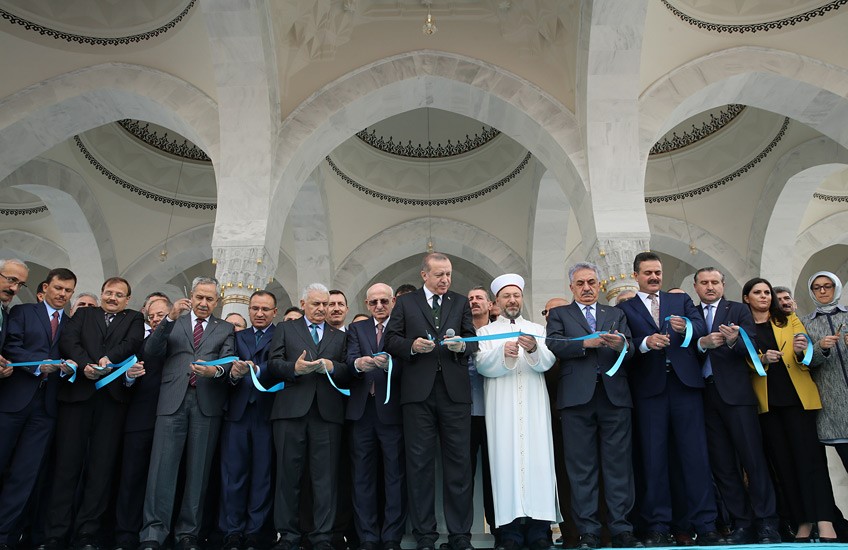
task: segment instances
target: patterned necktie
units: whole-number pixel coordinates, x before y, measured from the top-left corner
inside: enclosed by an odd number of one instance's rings
[[[376,326],[376,341],[377,349],[379,350],[384,328],[382,323],[378,323]],[[370,386],[370,390],[369,392],[370,396],[375,396],[376,392],[376,385],[374,380],[372,379]]]
[[[203,320],[198,318],[195,325],[193,332],[193,342],[195,350],[199,347],[203,334]],[[192,371],[189,378],[189,385],[192,387],[196,387],[197,379],[197,375]]]
[[[59,315],[58,311],[54,311],[52,315],[51,323],[51,341],[55,343],[58,329],[59,325]]]
[[[314,324],[310,324],[309,326],[313,341],[317,345],[319,344],[320,338],[319,340],[319,335],[317,330],[318,326]]]
[[[440,297],[434,294],[432,297],[432,309],[434,324],[438,330],[440,323]]]
[[[707,328],[709,332],[712,332],[712,327],[714,318],[713,313],[713,309],[715,306],[711,304],[705,306],[706,308],[705,317]],[[702,374],[704,378],[707,378],[713,374],[711,366],[711,360],[709,354],[707,354],[702,368]]]
[[[596,320],[592,312],[591,306],[585,306],[584,313],[591,332],[595,332],[596,328]]]
[[[264,333],[264,332],[260,330],[256,330],[258,331],[255,331],[255,343],[257,347],[260,342],[261,340]]]
[[[650,311],[651,311],[651,315],[657,327],[661,326],[660,325],[660,311],[658,297],[656,294],[649,294],[648,296],[651,302],[651,306]]]
[[[106,327],[109,327],[115,317],[115,314],[110,313],[106,313],[105,317],[105,321]]]

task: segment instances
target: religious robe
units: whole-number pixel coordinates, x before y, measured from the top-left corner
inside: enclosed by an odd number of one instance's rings
[[[545,328],[520,317],[513,324],[501,315],[496,321],[477,330],[477,336],[521,331],[537,336],[537,350],[530,355],[521,347],[517,358],[504,358],[504,344],[517,338],[481,341],[474,360],[479,374],[485,376],[485,415],[495,511],[495,524],[499,527],[521,517],[557,522],[561,521],[557,499],[550,408],[544,373],[555,363],[555,357],[545,345]]]

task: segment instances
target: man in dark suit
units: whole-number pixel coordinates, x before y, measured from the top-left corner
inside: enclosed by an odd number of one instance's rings
[[[275,548],[282,550],[296,549],[302,537],[298,519],[301,479],[305,465],[309,468],[312,483],[314,530],[308,534],[314,550],[332,550],[331,539],[337,504],[338,465],[341,433],[344,420],[344,402],[342,394],[331,384],[328,374],[337,386],[347,385],[349,376],[346,360],[346,335],[325,322],[330,291],[323,285],[314,283],[305,288],[300,301],[304,318],[280,323],[273,338],[268,362],[270,371],[277,381],[282,379],[287,387],[274,398],[271,416],[277,459],[276,496],[274,514],[275,525],[281,537]]]
[[[703,358],[702,373],[706,383],[704,401],[708,448],[713,477],[735,528],[728,540],[731,544],[776,544],[781,542],[777,527],[776,498],[764,453],[756,399],[750,379],[751,370],[747,362],[748,352],[739,335],[740,326],[754,340],[756,335],[754,322],[748,305],[724,299],[724,275],[714,267],[698,269],[694,277],[694,288],[700,299],[708,334],[698,340],[698,348]],[[739,466],[740,462],[748,476],[748,489],[746,493]]]
[[[615,363],[626,344],[628,348],[626,358],[632,357],[634,353],[626,318],[621,310],[597,303],[600,291],[599,267],[589,263],[578,263],[569,270],[570,287],[575,299],[571,304],[550,310],[547,323],[548,347],[560,360],[560,374],[557,398],[561,416],[565,463],[571,489],[571,509],[580,537],[581,548],[601,548],[601,525],[598,512],[600,473],[604,475],[604,495],[607,507],[607,522],[614,547],[643,547],[633,535],[633,528],[627,517],[633,506],[635,496],[632,461],[631,416],[632,402],[626,369],[622,366],[612,377],[605,374]],[[568,342],[562,339],[581,337],[597,331],[608,331],[599,337]]]
[[[698,536],[698,545],[716,545],[726,543],[716,531],[716,506],[707,453],[702,394],[704,386],[696,345],[698,339],[706,333],[704,319],[687,295],[662,292],[662,263],[656,254],[644,251],[634,258],[634,276],[640,289],[636,297],[616,306],[625,311],[636,351],[629,375],[634,400],[637,430],[645,487],[645,493],[640,504],[640,513],[647,530],[644,543],[648,547],[674,545],[668,530],[672,517],[671,492],[669,478],[669,435],[672,431],[674,448],[686,469],[685,488],[691,521]],[[693,335],[686,347],[682,347],[687,327],[686,318],[691,323]]]
[[[251,327],[235,334],[236,355],[242,360],[233,363],[230,373],[231,389],[221,435],[221,463],[222,495],[218,527],[225,535],[224,550],[238,550],[244,541],[245,548],[258,548],[261,531],[269,515],[272,501],[271,474],[273,450],[272,432],[269,418],[275,394],[262,392],[254,387],[248,369],[254,369],[261,384],[266,388],[270,387],[272,376],[267,365],[270,346],[276,328],[273,321],[277,313],[276,297],[273,293],[259,289],[250,296],[248,310]]]
[[[142,525],[142,513],[155,426],[156,414],[164,360],[160,357],[155,359],[147,358],[143,352],[140,356],[141,362],[128,372],[132,386],[131,396],[124,427],[122,458],[115,514],[115,531],[116,547],[112,550],[126,550],[135,549],[139,542],[138,538]],[[172,304],[168,297],[157,296],[146,301],[146,320],[151,332],[146,331],[145,338],[151,333],[170,312]]]
[[[7,473],[0,485],[0,548],[14,547],[21,521],[45,460],[56,422],[59,363],[37,367],[16,367],[11,375],[0,382],[0,471]],[[60,358],[59,338],[67,321],[63,309],[74,292],[76,277],[69,269],[57,268],[48,273],[44,301],[36,304],[19,304],[5,318],[9,321],[3,332],[7,335],[2,355],[10,362],[31,362]]]
[[[219,282],[214,278],[198,277],[193,280],[190,297],[177,300],[170,312],[146,341],[144,351],[146,360],[164,359],[151,458],[143,512],[143,525],[140,535],[142,549],[156,549],[162,545],[170,532],[179,470],[185,447],[186,451],[185,483],[179,515],[173,530],[177,541],[176,550],[199,550],[197,537],[201,524],[207,484],[215,451],[228,390],[227,376],[230,365],[197,365],[197,361],[206,362],[232,356],[234,352],[234,331],[232,325],[212,315],[220,294]]]
[[[347,361],[353,375],[350,385],[351,395],[347,407],[346,419],[352,422],[350,441],[350,459],[353,470],[353,503],[355,524],[360,541],[360,550],[399,550],[405,527],[407,503],[402,419],[398,395],[401,369],[401,362],[393,362],[390,401],[385,403],[389,386],[388,355],[376,355],[384,350],[385,328],[395,303],[392,287],[379,282],[368,289],[365,302],[373,317],[351,324],[348,330]],[[382,485],[385,489],[384,509],[380,512],[377,490]],[[377,475],[381,470],[382,463],[383,483],[378,483]],[[379,520],[382,516],[382,527]]]
[[[437,434],[441,443],[445,492],[444,503],[445,518],[452,550],[471,549],[470,532],[473,520],[473,501],[469,450],[470,438],[471,391],[466,359],[477,350],[476,342],[449,342],[460,338],[475,336],[470,307],[466,297],[449,290],[453,266],[447,256],[434,251],[423,258],[421,274],[425,286],[398,299],[387,328],[385,349],[393,356],[404,362],[400,393],[403,415],[409,497],[410,517],[418,549],[432,550],[438,536],[435,514],[435,458]],[[454,337],[446,338],[448,330]]]
[[[58,396],[58,413],[55,461],[56,466],[45,525],[46,549],[66,548],[66,536],[71,535],[76,547],[87,550],[97,548],[101,518],[108,506],[113,472],[116,465],[129,397],[126,378],[121,376],[98,391],[94,383],[111,372],[109,365],[119,364],[139,352],[143,340],[144,322],[141,313],[126,308],[131,296],[131,287],[125,279],[114,277],[106,280],[101,287],[101,307],[78,310],[63,330],[59,344],[62,357],[73,360],[79,367],[75,383],[61,383]]]

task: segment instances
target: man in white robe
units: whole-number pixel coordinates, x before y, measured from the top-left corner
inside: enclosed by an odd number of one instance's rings
[[[494,280],[490,288],[502,313],[494,322],[477,330],[477,336],[520,332],[541,337],[523,335],[500,339],[481,341],[475,360],[478,372],[485,377],[485,413],[495,511],[495,522],[500,534],[499,550],[516,550],[524,546],[534,550],[550,548],[550,524],[561,520],[556,494],[556,482],[549,401],[543,373],[554,364],[555,358],[545,345],[545,330],[542,326],[524,319],[521,315],[524,281],[518,274],[505,274]]]

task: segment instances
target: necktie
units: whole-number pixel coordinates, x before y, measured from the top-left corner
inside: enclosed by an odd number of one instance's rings
[[[108,328],[114,319],[116,314],[108,313],[105,316],[105,323]]]
[[[317,325],[314,324],[310,324],[309,326],[313,341],[317,346],[319,343],[319,337],[317,329]]]
[[[434,323],[437,329],[439,328],[440,320],[440,300],[439,296],[434,294],[432,298],[433,316]]]
[[[56,341],[56,337],[59,325],[59,315],[58,311],[54,311],[52,315],[51,323],[51,341],[54,342]]]
[[[255,343],[258,347],[258,345],[260,342],[264,333],[265,332],[257,330],[256,332],[255,330]]]
[[[198,318],[195,325],[193,332],[193,343],[196,351],[199,346],[202,338],[203,332],[203,320]],[[189,385],[192,387],[196,387],[197,377],[195,373],[191,372],[189,379]]]
[[[591,332],[595,332],[596,328],[596,320],[593,314],[592,315],[592,310],[591,306],[585,306],[584,310],[585,316]]]
[[[376,339],[377,349],[379,350],[383,332],[383,323],[378,323],[376,327]],[[376,392],[376,385],[374,380],[372,380],[370,386],[370,395],[374,396]]]
[[[706,323],[708,331],[712,332],[712,326],[714,318],[713,313],[714,305],[710,304],[706,306],[706,310],[705,315],[706,319]],[[703,377],[706,378],[713,374],[711,366],[711,361],[708,353],[705,360],[702,370]]]
[[[651,311],[651,315],[657,327],[661,326],[660,325],[660,310],[659,306],[658,297],[656,294],[648,294],[649,298],[651,302],[651,306],[650,311]]]

